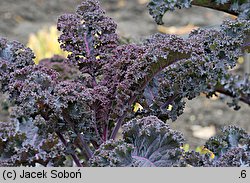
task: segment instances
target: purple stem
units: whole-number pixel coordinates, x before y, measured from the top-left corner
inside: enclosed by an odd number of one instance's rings
[[[243,44],[242,47],[250,46],[250,42]]]
[[[66,122],[67,123],[68,123],[77,135],[77,136],[79,139],[83,148],[85,149],[88,159],[92,157],[92,152],[89,147],[87,143],[85,141],[82,135],[83,134],[81,134],[78,132],[77,131],[74,127],[74,124],[72,123],[70,118],[66,112],[64,110],[63,115],[63,117]]]
[[[118,132],[121,126],[123,121],[127,114],[127,110],[121,117],[119,117],[113,130],[110,138],[114,140],[115,139]],[[133,104],[135,101],[137,97],[135,94],[133,97],[132,96],[128,103],[129,106]]]
[[[97,128],[97,124],[96,121],[97,123],[96,116],[96,108],[95,106],[92,114],[93,118],[92,116],[92,123],[94,124],[94,128],[97,135],[98,136],[101,138],[102,142],[106,141],[104,140],[103,140]]]
[[[84,41],[86,49],[87,57],[91,56],[90,55],[90,51],[87,39],[87,35],[88,34],[84,33]]]
[[[73,151],[71,154],[71,155],[74,161],[78,167],[83,167],[83,165],[81,164],[79,159]],[[63,136],[60,132],[56,132],[56,133],[61,141],[64,145],[66,148],[67,146],[67,142]]]
[[[174,101],[179,95],[177,94],[175,94],[167,100],[160,108],[163,109],[167,107],[168,107],[168,105]]]
[[[108,132],[109,134],[108,126],[108,122],[105,127],[104,134],[105,132],[105,139],[103,140],[107,141],[108,139]]]
[[[232,97],[234,97],[233,94],[221,87],[217,87],[219,88],[215,88],[215,92],[216,91],[222,94]],[[249,105],[250,105],[250,98],[246,96],[242,95],[241,94],[240,101],[241,101]]]
[[[90,159],[93,155],[93,153],[86,142],[85,141],[82,134],[78,133],[77,135],[81,143],[81,144],[85,150],[86,152],[87,158]]]

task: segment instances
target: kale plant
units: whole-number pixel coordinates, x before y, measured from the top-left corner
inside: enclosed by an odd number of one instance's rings
[[[188,8],[192,7],[192,5],[205,7],[210,8],[228,13],[232,14],[233,15],[239,16],[239,18],[249,19],[250,17],[250,4],[249,0],[150,0],[149,5],[148,3],[149,12],[153,17],[158,24],[163,24],[162,18],[167,11],[173,11],[177,8],[179,9],[184,8]]]
[[[41,61],[39,65],[34,64],[34,55],[30,49],[15,41],[9,41],[4,38],[0,38],[0,71],[1,91],[7,94],[12,106],[10,122],[0,122],[0,166],[103,166],[131,166],[135,167],[150,166],[250,166],[250,136],[244,130],[234,126],[225,127],[221,134],[208,140],[205,147],[214,153],[214,158],[194,152],[183,152],[184,136],[179,132],[171,129],[166,123],[167,119],[175,120],[182,114],[185,106],[185,99],[192,99],[204,93],[209,97],[218,92],[233,98],[229,105],[237,111],[240,107],[240,101],[250,105],[250,87],[249,74],[243,77],[231,74],[229,70],[235,66],[237,60],[249,47],[250,23],[247,16],[249,5],[240,1],[236,10],[236,0],[232,6],[228,7],[228,1],[218,1],[216,7],[221,7],[229,12],[237,11],[241,18],[224,21],[219,29],[199,29],[192,31],[187,39],[173,35],[155,34],[138,44],[128,43],[121,43],[116,32],[116,23],[107,16],[97,0],[85,0],[78,6],[75,14],[65,14],[59,17],[57,27],[61,34],[58,40],[63,50],[69,53],[68,59],[57,57]],[[174,1],[152,0],[148,5],[151,13],[159,23],[166,10],[176,7],[190,7],[190,1]],[[136,102],[142,106],[143,110],[132,110]],[[118,133],[121,128],[122,134]]]

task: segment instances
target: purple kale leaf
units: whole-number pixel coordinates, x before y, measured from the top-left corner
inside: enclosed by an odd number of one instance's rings
[[[99,149],[95,151],[94,155],[90,162],[92,166],[121,166],[144,167],[159,167],[178,166],[180,158],[182,154],[182,150],[181,148],[184,139],[181,133],[170,129],[168,125],[153,116],[149,116],[138,120],[135,119],[130,121],[123,126],[123,140],[114,141],[114,140],[109,141],[101,145]]]
[[[230,127],[226,127],[223,129],[221,134],[217,136],[211,138],[207,141],[205,146],[215,154],[215,157],[219,157],[223,155],[228,151],[235,148],[241,148],[247,151],[249,151],[250,147],[250,140],[249,136],[246,131],[242,129],[235,126],[228,126]]]
[[[249,150],[246,150],[242,148],[234,148],[230,150],[229,150],[224,154],[216,161],[214,162],[213,166],[220,167],[249,167],[250,165],[250,154]]]
[[[143,93],[143,97],[137,100],[144,106],[143,114],[155,115],[164,120],[169,119],[176,120],[178,116],[182,113],[185,106],[185,98],[191,100],[203,92],[209,97],[217,92],[225,94],[231,97],[233,101],[229,105],[234,107],[235,109],[239,109],[238,101],[242,101],[250,105],[249,90],[249,76],[247,75],[242,80],[240,76],[235,76],[230,73],[229,69],[234,67],[238,59],[242,54],[242,47],[250,29],[249,21],[241,20],[236,21],[225,21],[222,25],[220,30],[209,30],[199,29],[191,32],[187,41],[194,47],[199,48],[200,55],[194,54],[189,59],[185,59],[173,64],[169,67],[164,68],[161,73],[157,74],[147,85]],[[168,109],[170,105],[172,108]]]
[[[4,38],[0,38],[0,81],[1,85],[0,88],[2,91],[6,91],[9,83],[10,77],[10,73],[15,71],[15,70],[23,68],[30,65],[34,65],[33,59],[35,58],[33,53],[30,48],[27,48],[22,44],[16,41],[11,42]]]
[[[34,124],[32,120],[26,121],[23,120],[21,123],[15,123],[1,122],[0,124],[1,128],[0,133],[0,157],[1,166],[35,166],[38,164],[45,166],[63,166],[66,159],[67,154],[65,152],[65,147],[60,143],[58,139],[55,135],[47,134],[45,136],[38,133],[38,128]]]
[[[153,17],[157,24],[163,24],[162,17],[163,19],[164,14],[168,11],[174,11],[176,7],[177,8],[179,9],[182,8],[187,8],[191,7],[191,0],[177,0],[173,1],[167,0],[152,0],[148,3],[148,7],[150,15]]]
[[[149,13],[154,19],[157,24],[163,24],[163,20],[162,19],[164,15],[167,11],[173,11],[176,9],[186,8],[190,8],[192,5],[210,8],[232,14],[244,19],[249,19],[250,17],[250,5],[248,0],[212,0],[214,1],[208,0],[201,1],[199,0],[169,0],[150,0],[148,4]]]
[[[70,61],[74,63],[80,67],[80,68],[87,64],[91,62],[92,69],[96,69],[102,64],[98,62],[103,62],[105,58],[109,57],[110,52],[117,46],[118,41],[118,37],[115,32],[117,26],[113,20],[105,15],[105,11],[101,8],[98,1],[94,0],[87,0],[77,7],[76,14],[66,14],[59,17],[58,24],[57,26],[59,31],[63,32],[62,33],[59,38],[59,42],[61,43],[61,48],[66,51],[71,52],[69,56]]]

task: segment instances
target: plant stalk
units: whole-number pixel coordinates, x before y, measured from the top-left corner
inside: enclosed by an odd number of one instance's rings
[[[71,154],[71,155],[74,161],[78,167],[83,167],[83,166],[80,162],[79,158],[77,156],[73,151]],[[61,141],[65,146],[66,148],[67,146],[67,142],[63,136],[60,132],[56,132],[57,135]]]

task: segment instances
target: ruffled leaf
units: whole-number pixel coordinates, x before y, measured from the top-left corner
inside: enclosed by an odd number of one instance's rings
[[[148,167],[161,167],[178,166],[180,158],[182,154],[182,149],[180,148],[182,145],[184,140],[182,134],[176,131],[170,129],[169,126],[164,123],[155,117],[151,116],[136,120],[137,119],[132,120],[123,126],[124,131],[123,136],[124,140],[114,141],[110,141],[102,145],[94,154],[94,157],[90,161],[93,166],[125,166]]]

